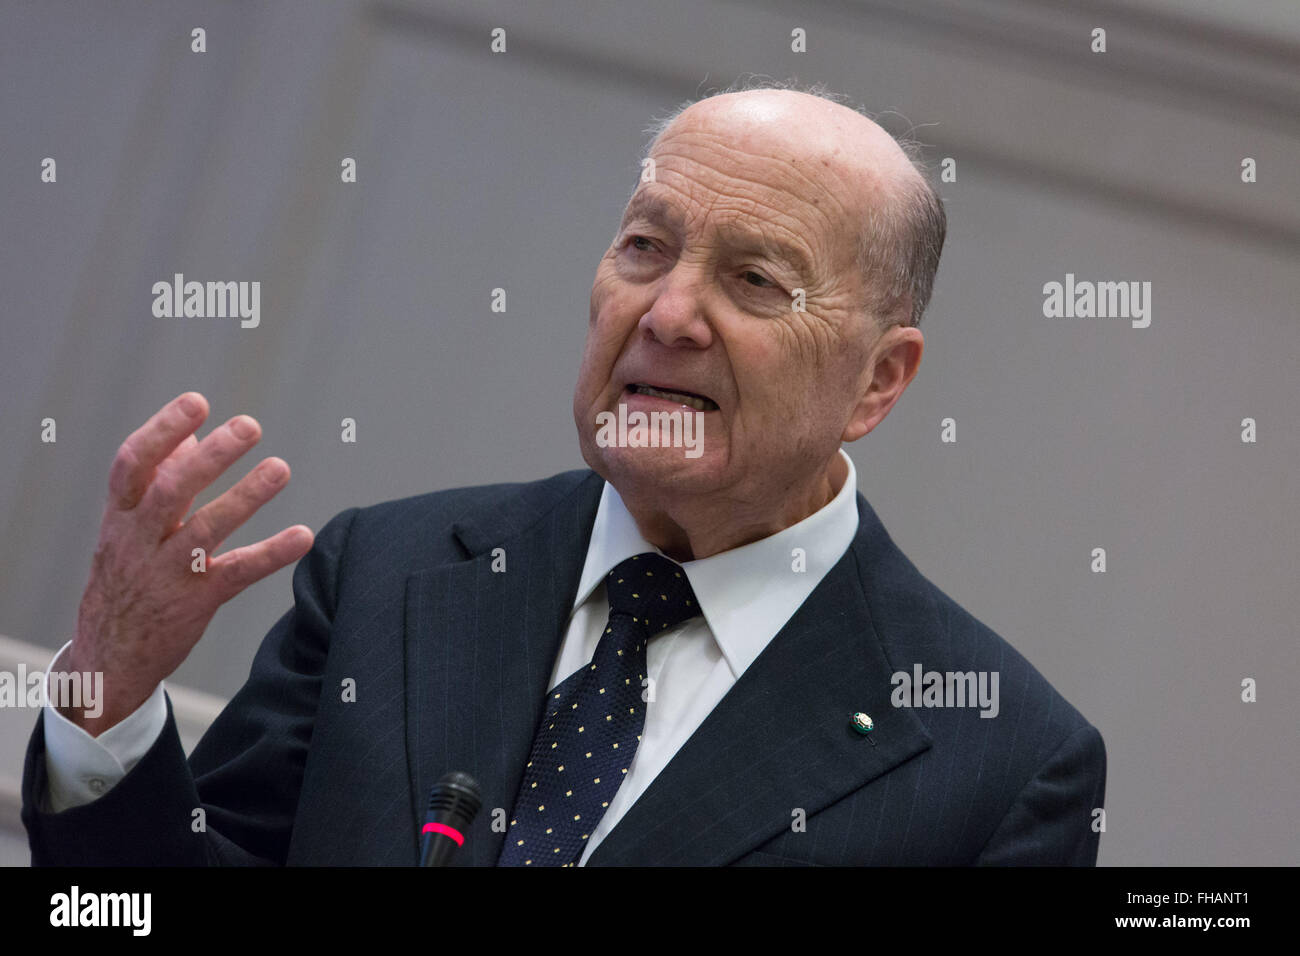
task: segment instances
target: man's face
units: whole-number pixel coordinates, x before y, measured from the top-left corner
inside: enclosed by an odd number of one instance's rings
[[[654,182],[642,182],[631,198],[615,240],[600,261],[592,288],[589,331],[573,402],[585,461],[617,487],[664,494],[710,494],[749,503],[776,496],[826,470],[861,394],[872,336],[856,255],[862,195],[872,184],[850,171],[824,127],[777,123],[762,105],[729,107],[707,100],[689,109],[662,135],[652,151]],[[595,439],[600,412],[693,412],[678,399],[648,392],[650,388],[704,398],[702,454],[692,459],[679,447],[601,447]],[[803,290],[803,311],[792,309],[797,288]]]

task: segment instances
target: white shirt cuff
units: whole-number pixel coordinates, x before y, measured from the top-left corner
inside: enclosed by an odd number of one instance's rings
[[[137,710],[95,738],[62,715],[51,703],[44,706],[43,725],[45,738],[47,789],[41,797],[43,811],[55,813],[92,802],[116,785],[144,756],[165,728],[167,711],[162,682]],[[48,676],[70,645],[70,640],[56,654],[46,672],[45,700],[49,700]]]

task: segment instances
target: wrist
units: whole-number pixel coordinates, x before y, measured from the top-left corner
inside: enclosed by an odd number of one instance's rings
[[[74,639],[64,653],[54,661],[47,676],[47,701],[63,717],[93,736],[97,736],[125,718],[148,697],[147,693],[134,703],[130,687],[123,687],[121,681],[113,680],[114,693],[107,693],[110,682],[101,662],[84,650],[84,645]]]

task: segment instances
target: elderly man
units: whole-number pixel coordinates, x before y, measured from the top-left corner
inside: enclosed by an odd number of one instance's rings
[[[485,804],[456,862],[481,865],[684,864],[1094,864],[1106,766],[1101,735],[1012,648],[938,590],[900,553],[857,488],[853,464],[839,446],[870,433],[916,376],[924,344],[918,325],[936,271],[946,223],[937,197],[899,144],[865,116],[819,95],[767,88],[717,95],[691,105],[664,125],[593,283],[589,329],[573,404],[586,470],[533,483],[452,490],[340,513],[315,538],[299,526],[190,570],[193,547],[209,552],[288,481],[287,465],[268,458],[228,492],[184,520],[192,499],[259,439],[256,422],[241,415],[197,442],[207,403],[193,392],[174,400],[124,443],[111,468],[109,503],[76,634],[55,668],[105,673],[104,713],[45,710],[28,752],[24,814],[36,863],[414,864],[428,788],[449,769],[476,777]],[[161,682],[180,664],[221,602],[305,553],[294,574],[294,606],[268,633],[246,684],[186,761]],[[683,422],[697,427],[691,455],[677,442]]]

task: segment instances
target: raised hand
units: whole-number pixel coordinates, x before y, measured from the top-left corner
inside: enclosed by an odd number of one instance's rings
[[[267,457],[226,492],[185,519],[196,496],[261,439],[260,425],[248,415],[236,416],[200,441],[193,435],[208,416],[208,403],[200,393],[186,392],[162,408],[121,444],[110,467],[108,497],[88,582],[81,601],[76,635],[60,669],[103,673],[103,710],[92,719],[79,710],[62,706],[59,711],[92,734],[100,734],[140,707],[161,681],[175,671],[201,637],[217,608],[252,584],[306,555],[314,539],[309,528],[297,524],[257,543],[212,556],[224,540],[289,482],[290,468],[281,458]],[[205,551],[206,571],[193,571],[196,547]]]

